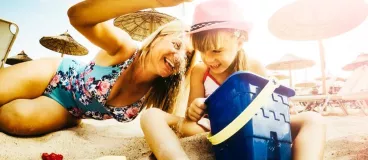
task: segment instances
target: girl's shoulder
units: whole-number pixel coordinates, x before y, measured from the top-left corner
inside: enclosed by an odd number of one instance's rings
[[[194,66],[193,70],[198,71],[207,71],[208,69],[208,68],[203,62],[199,62]]]
[[[247,63],[248,69],[249,71],[257,74],[263,76],[267,76],[266,74],[266,70],[264,66],[259,60],[254,58],[255,57],[248,57]]]
[[[203,77],[206,73],[208,69],[208,67],[202,62],[198,62],[193,68],[191,72],[191,77],[197,79],[203,79]]]

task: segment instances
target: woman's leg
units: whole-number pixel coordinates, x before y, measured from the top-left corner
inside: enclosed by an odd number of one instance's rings
[[[180,144],[179,140],[175,134],[168,125],[174,125],[178,122],[180,118],[166,113],[158,109],[153,108],[146,111],[141,118],[141,126],[148,144],[158,159],[186,159],[187,157],[183,149]],[[322,116],[313,112],[305,112],[297,115],[293,115],[291,118],[291,125],[293,140],[293,159],[298,160],[323,159],[325,140],[325,136],[326,128]],[[188,124],[184,124],[182,130],[190,130],[197,127],[195,123]]]
[[[57,102],[52,99],[45,96],[41,96],[34,99],[17,99],[10,102],[0,107],[0,131],[4,132],[8,134],[19,136],[35,136],[44,134],[59,130],[63,128],[77,125],[79,122],[79,120],[75,118],[62,106]]]
[[[41,96],[44,91],[52,78],[55,74],[58,67],[61,61],[61,58],[49,58],[47,59],[43,59],[26,62],[5,68],[0,69],[0,107],[11,101],[18,99],[32,99]]]
[[[313,159],[314,160],[323,159],[324,154],[324,150],[326,135],[326,127],[322,116],[317,113],[313,112],[304,112],[297,115],[291,115],[291,129],[293,140],[293,160],[309,160]]]
[[[61,60],[60,58],[48,58],[21,63],[7,68],[0,69],[0,131],[19,136],[28,136],[44,134],[69,126],[75,125],[79,122],[69,114],[64,107],[55,101],[45,96],[41,96],[52,78],[55,74]]]

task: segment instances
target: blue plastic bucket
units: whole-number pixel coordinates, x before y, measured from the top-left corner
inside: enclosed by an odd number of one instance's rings
[[[244,126],[228,139],[219,144],[213,145],[214,152],[217,160],[249,159],[250,160],[287,160],[291,159],[291,145],[292,141],[291,137],[288,98],[295,95],[294,91],[284,86],[280,86],[264,98],[268,103],[259,110]],[[269,80],[248,72],[240,71],[230,76],[217,90],[206,99],[206,104],[208,109],[208,113],[211,125],[211,135],[215,135],[231,123],[238,115],[242,113],[267,84]]]

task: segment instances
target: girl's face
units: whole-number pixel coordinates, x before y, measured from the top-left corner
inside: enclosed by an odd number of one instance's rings
[[[225,72],[228,68],[234,64],[234,60],[242,46],[242,42],[236,36],[235,37],[234,32],[221,31],[221,29],[217,35],[218,37],[222,37],[217,39],[217,44],[215,48],[201,52],[201,56],[203,61],[210,69],[212,73],[219,74]]]

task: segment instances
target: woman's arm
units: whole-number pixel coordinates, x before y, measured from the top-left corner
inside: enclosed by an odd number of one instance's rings
[[[167,113],[159,109],[155,108],[150,108],[142,114],[140,124],[141,122],[141,127],[145,136],[145,138],[156,158],[160,160],[173,160],[178,159],[188,160],[187,156],[183,149],[177,136],[173,130],[169,126],[175,125],[180,121],[181,117],[175,116]]]
[[[177,159],[184,160],[188,159],[186,154],[180,143],[178,136],[190,136],[195,134],[204,132],[203,128],[201,127],[195,122],[185,120],[183,117],[179,117],[165,112],[159,109],[155,108],[150,108],[142,114],[140,123],[146,140],[157,159],[162,160],[173,160]],[[177,134],[176,135],[172,128],[176,129]]]
[[[134,53],[136,45],[134,43],[131,39],[129,35],[122,30],[116,27],[109,25],[104,21],[106,21],[124,14],[135,12],[143,9],[150,8],[163,7],[174,6],[184,1],[182,0],[136,0],[132,1],[124,0],[86,0],[75,5],[68,9],[68,13],[69,19],[71,24],[82,34],[93,43],[103,49],[107,53],[112,56],[118,53],[131,53],[123,58],[128,58]]]

